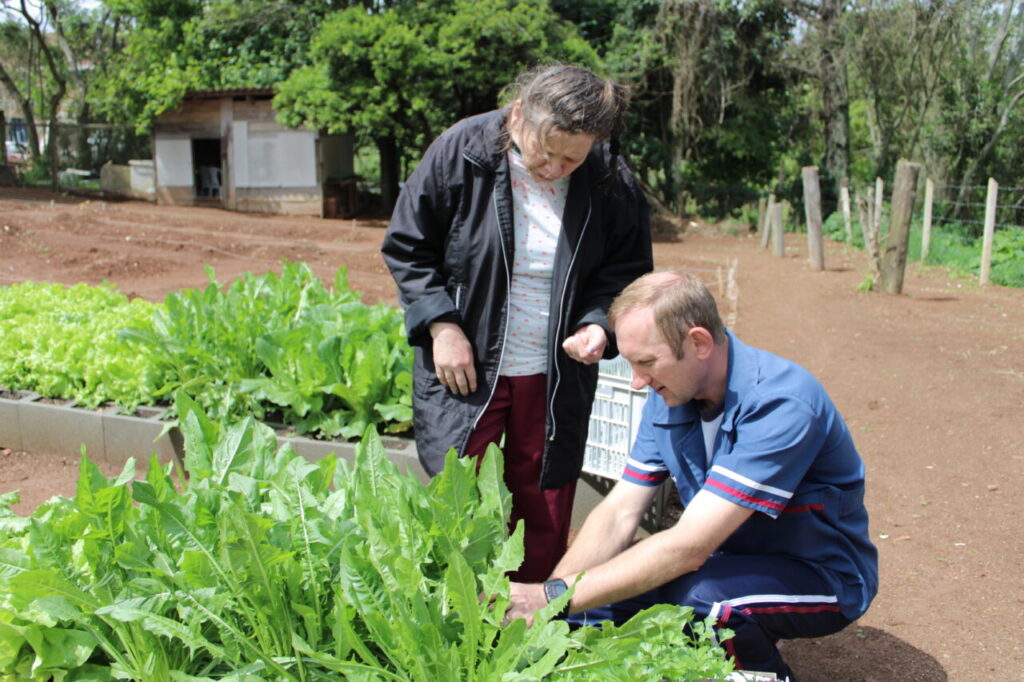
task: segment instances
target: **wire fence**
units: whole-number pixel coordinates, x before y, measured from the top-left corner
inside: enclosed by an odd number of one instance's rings
[[[942,224],[970,226],[980,235],[985,225],[985,212],[988,207],[990,189],[988,185],[974,185],[970,186],[935,184],[932,212],[933,225],[937,226]],[[1004,229],[1024,230],[1024,187],[1000,187],[996,191],[993,228],[997,230]],[[917,202],[923,214],[926,198],[922,193]]]
[[[950,226],[966,226],[978,235],[982,233],[985,223],[985,213],[988,203],[989,185],[967,185],[933,184],[932,213],[932,224],[936,227],[943,224]],[[993,225],[995,229],[1015,229],[1024,230],[1024,187],[1000,187],[996,190],[995,219]],[[919,221],[924,214],[928,194],[924,191],[918,191],[915,201],[915,216]],[[850,194],[864,193],[876,187],[876,183],[850,183]],[[882,205],[883,225],[888,219],[888,202]],[[925,183],[922,179],[922,189]]]
[[[855,182],[841,188],[840,210],[826,221],[825,232],[834,238],[864,247],[868,255],[873,284],[879,281],[880,246],[885,242],[885,250],[895,249],[899,259],[947,266],[958,272],[977,276],[981,285],[992,283],[1024,288],[1024,186],[1001,186],[991,177],[986,185],[939,184],[914,172],[901,189],[878,178],[873,183]],[[760,209],[758,229],[762,239],[762,247],[767,248],[770,229],[769,220],[762,221]],[[900,217],[894,218],[897,189],[901,197]],[[807,217],[809,237],[811,232],[811,219],[809,210]],[[900,223],[898,229],[892,225],[893,219]],[[774,200],[773,194],[767,201],[769,207]],[[805,179],[805,201],[808,195]]]

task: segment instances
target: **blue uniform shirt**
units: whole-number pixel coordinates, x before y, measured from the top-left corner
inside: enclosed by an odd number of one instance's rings
[[[842,613],[852,620],[864,613],[877,590],[877,552],[868,536],[868,515],[864,503],[864,466],[846,426],[820,382],[799,365],[741,342],[731,332],[727,332],[729,341],[727,390],[724,400],[722,422],[708,463],[699,412],[692,402],[670,408],[658,394],[651,392],[644,408],[638,434],[622,478],[638,485],[655,486],[671,475],[684,507],[702,488],[755,512],[722,546],[719,551],[748,555],[780,555],[798,559],[815,568],[834,587]]]

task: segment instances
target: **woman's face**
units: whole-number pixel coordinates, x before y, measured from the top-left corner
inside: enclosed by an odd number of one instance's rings
[[[519,149],[524,163],[533,178],[540,182],[551,182],[566,177],[582,164],[596,141],[595,136],[581,133],[571,134],[552,127],[543,135],[538,126],[524,119],[521,109],[521,101],[517,100],[513,105],[509,118],[508,127],[511,138]]]

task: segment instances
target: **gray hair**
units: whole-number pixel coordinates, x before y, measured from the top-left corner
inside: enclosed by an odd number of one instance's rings
[[[524,121],[535,127],[542,136],[553,128],[566,133],[593,135],[598,142],[613,139],[620,134],[629,98],[627,89],[582,67],[560,64],[551,64],[536,67],[520,74],[507,89],[510,103],[519,100]]]

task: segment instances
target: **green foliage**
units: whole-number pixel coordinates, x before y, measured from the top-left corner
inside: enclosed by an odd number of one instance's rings
[[[284,263],[280,276],[272,272],[257,276],[248,274],[221,288],[209,270],[210,283],[204,290],[190,289],[168,295],[162,307],[156,309],[151,327],[125,330],[120,336],[151,353],[158,370],[169,379],[157,394],[170,394],[181,388],[216,419],[234,419],[248,414],[263,419],[276,406],[282,409],[282,420],[306,434],[360,436],[367,425],[389,422],[394,431],[406,430],[411,420],[411,352],[404,338],[402,313],[386,305],[366,306],[349,287],[343,268],[338,271],[330,292],[305,264]]]
[[[942,222],[932,227],[926,264],[944,267],[959,276],[976,278],[979,274],[984,238],[975,235],[975,226],[959,223]],[[1024,230],[1012,227],[998,230],[994,233],[990,277],[990,281],[996,285],[1024,288]],[[907,253],[908,262],[921,261],[922,224],[919,216],[912,220]],[[823,235],[837,241],[846,241],[844,219],[839,211],[829,216],[823,223]],[[851,218],[853,238],[852,246],[863,250],[864,242],[859,218],[855,213]],[[882,222],[883,244],[888,225]],[[870,290],[870,274],[867,285]]]
[[[27,168],[21,175],[20,180],[23,185],[28,186],[49,186],[51,183],[51,175],[49,165],[46,159],[40,160],[33,160],[29,163]]]
[[[300,431],[322,437],[358,438],[369,425],[380,425],[385,431],[403,432],[411,425],[411,351],[405,339],[402,314],[391,306],[362,304],[340,268],[331,291],[303,264],[284,263],[280,276],[270,272],[260,276],[246,275],[223,288],[212,279],[206,289],[186,289],[168,296],[163,305],[131,300],[109,287],[26,284],[0,288],[0,319],[10,331],[0,336],[0,386],[35,391],[46,397],[73,398],[78,404],[91,407],[112,401],[130,411],[140,404],[153,404],[181,388],[216,419],[235,419],[250,415],[260,419],[271,417]]]
[[[352,466],[331,456],[311,464],[285,446],[275,451],[274,432],[248,418],[230,427],[209,420],[184,394],[178,394],[189,481],[182,491],[153,458],[144,480],[134,481],[134,461],[115,479],[108,479],[83,455],[76,497],[52,499],[23,520],[5,508],[0,518],[0,676],[28,680],[387,680],[607,680],[724,678],[733,667],[711,641],[709,624],[695,623],[693,638],[682,629],[692,616],[686,609],[664,606],[642,613],[624,625],[570,631],[566,622],[549,620],[561,603],[546,607],[529,629],[522,620],[501,625],[509,602],[507,573],[522,560],[522,526],[508,532],[510,496],[503,483],[500,453],[492,445],[479,466],[450,452],[444,471],[425,486],[413,477],[400,475],[371,428],[359,446]]]
[[[966,225],[957,230],[957,224],[952,224],[939,231],[933,230],[926,263],[946,267],[960,275],[975,278],[979,275],[983,242],[983,238],[970,236],[972,231],[971,226]],[[991,266],[989,275],[991,283],[1003,286],[1024,288],[1024,230],[1017,228],[998,229],[993,235],[993,244]]]
[[[275,106],[282,121],[291,126],[302,124],[335,132],[353,132],[367,140],[393,136],[404,155],[413,157],[446,127],[465,116],[495,108],[501,88],[526,66],[548,59],[587,63],[595,61],[595,54],[570,25],[562,23],[543,0],[434,0],[421,3],[398,3],[384,11],[369,13],[361,5],[329,15],[311,44],[311,64],[293,71],[287,80],[278,84]]]
[[[823,222],[822,229],[823,236],[830,238],[836,241],[846,242],[846,233],[845,220],[841,211],[832,212]],[[863,234],[858,217],[851,214],[851,232],[854,240],[850,243],[858,248],[864,248]]]
[[[1008,228],[995,231],[993,238],[993,245],[991,267],[992,267],[991,276],[993,283],[1007,286],[1024,287],[1024,229],[1016,228]]]
[[[34,390],[44,396],[73,399],[80,405],[93,407],[112,400],[131,410],[140,403],[151,402],[158,388],[166,379],[149,354],[125,347],[116,331],[126,325],[150,329],[154,306],[140,299],[131,300],[109,286],[91,287],[81,284],[72,287],[27,282],[0,288],[0,318],[3,322],[4,333],[0,335],[0,384],[12,389]]]
[[[636,170],[670,207],[681,213],[692,209],[722,218],[756,197],[757,188],[768,185],[775,173],[780,155],[788,149],[787,132],[802,113],[790,104],[794,96],[788,68],[782,62],[782,51],[794,21],[782,4],[769,2],[738,3],[705,1],[688,3],[620,2],[618,20],[603,55],[616,77],[636,87],[625,143]]]
[[[95,103],[110,119],[133,124],[141,131],[160,113],[177,107],[188,90],[228,88],[271,88],[297,67],[307,63],[308,48],[314,33],[332,5],[328,0],[298,3],[287,0],[216,0],[209,2],[157,2],[150,0],[116,0],[107,4],[132,27],[126,48],[113,58],[111,68],[98,79]]]

